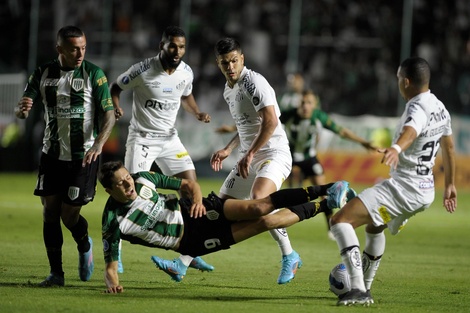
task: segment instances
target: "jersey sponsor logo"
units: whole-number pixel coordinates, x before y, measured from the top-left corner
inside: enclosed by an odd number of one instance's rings
[[[70,186],[68,190],[68,194],[67,194],[70,200],[76,200],[78,198],[80,189],[79,187],[71,186]]]
[[[179,159],[183,158],[190,155],[189,154],[187,151],[183,151],[185,152],[178,153],[176,154],[176,158]]]
[[[126,85],[130,82],[130,78],[128,76],[124,76],[121,80],[121,82],[125,85]]]
[[[164,89],[163,87],[163,93],[166,93],[171,94],[173,92],[173,88],[169,87],[165,87]]]
[[[242,81],[242,84],[244,88],[252,97],[255,92],[256,90],[255,84],[250,81],[247,74],[245,76]]]
[[[225,187],[228,189],[232,189],[234,185],[235,180],[236,179],[233,178],[229,179],[229,180],[225,182]]]
[[[156,100],[149,100],[151,99],[147,100],[146,101],[144,105],[145,108],[152,108],[159,109],[163,111],[168,111],[177,110],[179,107],[178,103],[166,103],[160,102]]]
[[[434,181],[432,180],[423,180],[418,183],[419,188],[422,189],[433,189],[434,187]]]
[[[56,98],[56,100],[58,105],[62,105],[70,103],[70,97],[67,95],[58,95]]]
[[[108,77],[104,76],[100,78],[98,78],[96,82],[97,82],[98,86],[102,86],[103,84],[107,83],[107,78]]]
[[[76,92],[80,91],[84,89],[84,79],[78,78],[74,78],[72,82],[72,87]]]
[[[186,85],[186,81],[184,79],[183,81],[179,83],[176,87],[177,90],[181,90],[184,89],[185,85]]]
[[[134,71],[129,74],[129,78],[132,80],[141,74],[149,69],[150,69],[150,62],[148,59],[140,64],[140,68]]]
[[[378,210],[381,217],[382,217],[384,224],[386,224],[391,221],[391,218],[389,213],[388,212],[387,208],[384,206],[380,206]]]
[[[154,89],[160,88],[161,83],[156,81],[152,81],[150,82],[146,82],[145,85],[146,87]]]
[[[438,112],[433,112],[430,114],[430,118],[429,121],[428,126],[432,124],[434,124],[443,121],[447,119],[447,116],[444,109],[442,109]]]
[[[258,170],[259,171],[261,171],[264,167],[268,166],[271,162],[271,160],[267,160],[263,162],[260,166]]]
[[[44,86],[58,86],[59,80],[59,79],[46,78],[44,81]]]
[[[212,220],[216,220],[218,219],[220,214],[216,211],[214,210],[210,210],[206,212],[206,215],[207,219],[211,220],[214,221]]]
[[[253,122],[249,119],[249,115],[247,113],[243,113],[242,115],[235,118],[235,122],[237,126],[244,125],[248,123],[252,123]]]

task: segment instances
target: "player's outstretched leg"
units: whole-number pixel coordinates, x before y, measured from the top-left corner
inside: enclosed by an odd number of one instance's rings
[[[152,256],[151,259],[153,261],[157,268],[158,268],[166,273],[170,276],[172,280],[173,280],[177,282],[183,281],[182,280],[186,274],[187,268],[179,258],[177,258],[173,260],[172,261],[163,259],[156,256]]]
[[[214,266],[211,265],[207,263],[200,257],[194,257],[189,266],[190,267],[199,270],[203,272],[205,271],[210,272],[214,270]]]
[[[299,269],[302,265],[303,264],[299,254],[295,251],[291,251],[293,252],[288,255],[284,255],[282,258],[282,266],[280,274],[277,280],[278,284],[285,284],[290,282],[295,276],[297,269]]]
[[[327,224],[328,230],[328,235],[329,239],[334,240],[332,241],[336,240],[332,232],[331,232],[329,223],[330,219],[333,214],[333,210],[338,204],[337,200],[332,199],[329,203],[329,207],[327,211],[325,211],[325,216]],[[346,195],[346,202],[350,202],[349,201],[357,196],[357,194],[354,189],[350,188],[347,188]],[[337,192],[341,194],[345,185],[349,185],[348,183],[344,184],[344,181],[341,181],[341,183],[337,185],[333,185],[336,189]],[[333,190],[335,189],[328,189],[328,190],[332,196],[335,191]],[[341,200],[338,201],[342,202]],[[345,204],[344,202],[343,205]]]

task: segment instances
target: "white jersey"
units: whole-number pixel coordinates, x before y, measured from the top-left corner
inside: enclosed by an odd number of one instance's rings
[[[181,106],[181,96],[189,96],[192,92],[193,73],[189,65],[182,61],[176,69],[171,75],[165,72],[158,55],[133,65],[125,72],[118,76],[117,81],[118,86],[123,90],[133,89],[133,96],[132,117],[130,123],[130,129],[141,132],[146,132],[164,136],[176,134],[175,124],[178,111]]]
[[[441,101],[436,98],[429,90],[416,96],[408,101],[406,105],[405,110],[401,118],[394,137],[393,144],[399,138],[401,131],[404,126],[409,126],[415,129],[418,135],[414,141],[404,152],[400,154],[397,169],[390,171],[390,176],[397,179],[404,178],[412,178],[422,180],[423,185],[427,181],[433,181],[433,174],[432,170],[435,163],[435,159],[440,146],[440,137],[452,135],[451,122],[451,118],[449,113]]]
[[[399,154],[399,160],[396,170],[391,169],[390,173],[391,177],[361,192],[358,196],[366,207],[373,221],[374,225],[378,226],[386,224],[392,234],[397,234],[404,226],[409,218],[429,207],[434,200],[435,193],[432,169],[434,165],[436,156],[440,146],[440,140],[442,136],[448,136],[452,134],[451,123],[451,117],[441,101],[436,98],[431,92],[427,91],[416,96],[408,101],[404,112],[400,120],[393,142],[396,143],[404,126],[409,126],[415,129],[418,136],[406,150]]]
[[[280,113],[274,90],[263,76],[245,67],[242,71],[239,79],[232,89],[226,83],[223,95],[229,107],[230,112],[236,125],[240,140],[240,152],[244,153],[248,150],[258,133],[261,126],[261,120],[258,111],[267,106],[275,106],[276,113],[279,119]],[[274,148],[278,149],[282,147],[289,149],[287,137],[280,120],[277,126],[268,142],[260,151]]]

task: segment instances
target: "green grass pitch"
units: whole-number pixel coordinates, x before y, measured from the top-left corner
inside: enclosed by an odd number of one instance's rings
[[[42,237],[42,210],[39,198],[32,195],[36,174],[2,174],[0,178],[0,312],[114,312],[225,312],[296,312],[390,312],[468,312],[470,307],[470,230],[469,191],[459,190],[459,205],[457,213],[449,214],[442,207],[442,192],[438,189],[435,203],[430,209],[413,217],[399,235],[393,237],[386,231],[387,245],[384,257],[372,288],[375,304],[370,307],[336,307],[336,298],[328,289],[328,273],[340,260],[336,243],[327,239],[325,218],[320,216],[293,226],[288,231],[294,248],[300,253],[304,263],[293,281],[286,285],[278,285],[276,281],[280,268],[280,251],[268,232],[234,246],[229,250],[205,256],[205,260],[216,267],[213,273],[202,273],[190,268],[183,282],[175,283],[164,273],[156,269],[150,260],[151,254],[169,258],[177,257],[178,253],[123,243],[124,273],[119,275],[126,292],[116,295],[104,294],[102,245],[100,235],[101,214],[107,195],[99,185],[95,200],[81,210],[89,223],[89,231],[94,240],[95,271],[90,282],[81,282],[78,277],[76,248],[69,231],[64,229],[63,259],[66,283],[64,288],[43,289],[34,286],[47,276],[49,269]],[[200,180],[204,195],[213,190],[217,192],[222,180]],[[364,243],[364,229],[357,230],[362,246]],[[361,187],[353,186],[360,192]]]

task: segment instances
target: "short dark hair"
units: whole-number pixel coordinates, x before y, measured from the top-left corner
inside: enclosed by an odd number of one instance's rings
[[[69,26],[62,27],[58,32],[57,35],[57,42],[66,40],[69,38],[83,37],[84,36],[84,32],[79,28],[78,27],[69,25]]]
[[[170,37],[182,37],[186,38],[186,35],[183,29],[177,26],[168,26],[164,31],[162,35],[162,38],[161,42],[166,42],[170,41]]]
[[[98,179],[103,187],[106,188],[111,188],[112,186],[112,179],[114,175],[115,172],[124,167],[123,163],[120,161],[110,161],[103,164],[102,165],[98,174]]]
[[[214,49],[215,51],[216,56],[226,54],[233,51],[237,51],[240,53],[242,52],[241,47],[238,41],[233,38],[223,38],[217,42]]]
[[[431,75],[430,71],[430,67],[428,63],[425,59],[418,57],[410,57],[403,61],[400,65],[400,69],[402,72],[404,77],[409,79],[412,84],[418,86],[423,86],[429,84]]]

